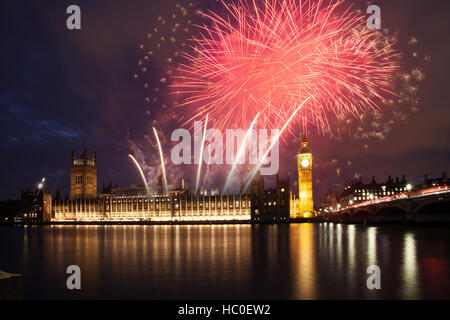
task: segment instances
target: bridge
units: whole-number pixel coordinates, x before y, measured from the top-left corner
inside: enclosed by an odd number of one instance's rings
[[[321,217],[325,220],[331,222],[352,223],[418,222],[450,222],[450,186],[438,186],[430,188],[424,189],[417,191],[408,192],[367,201],[336,210]]]

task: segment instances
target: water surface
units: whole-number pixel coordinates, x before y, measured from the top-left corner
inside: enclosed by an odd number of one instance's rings
[[[294,224],[288,225],[122,226],[82,226],[0,227],[0,270],[24,274],[24,299],[66,299],[78,298],[95,299],[123,298],[128,299],[263,299],[450,299],[450,228],[393,226],[371,227],[335,224]],[[69,291],[66,287],[66,268],[70,265],[79,265],[82,272],[82,291]],[[368,290],[366,284],[368,276],[366,272],[369,265],[378,265],[381,270],[381,290]]]

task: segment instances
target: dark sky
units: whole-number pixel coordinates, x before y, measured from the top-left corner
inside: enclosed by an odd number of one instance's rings
[[[165,15],[183,1],[136,1],[84,1],[3,0],[0,5],[1,19],[0,129],[1,167],[0,199],[19,198],[21,189],[37,183],[44,176],[48,178],[50,189],[60,188],[63,194],[68,192],[70,151],[74,149],[80,154],[84,137],[89,151],[97,150],[99,162],[99,184],[113,182],[125,186],[141,181],[127,154],[133,152],[130,141],[141,147],[145,144],[145,135],[151,136],[149,120],[145,115],[147,108],[143,103],[144,91],[132,78],[140,54],[138,49],[148,30],[152,29],[158,16]],[[380,181],[389,175],[400,176],[404,173],[413,181],[419,182],[424,173],[436,176],[449,169],[450,151],[450,111],[449,107],[450,95],[448,76],[450,70],[449,19],[450,1],[400,0],[376,1],[382,10],[382,25],[399,32],[402,49],[408,54],[418,50],[421,59],[428,54],[432,61],[422,67],[427,79],[420,84],[420,95],[422,100],[416,113],[408,114],[408,119],[394,124],[384,140],[370,139],[363,141],[346,138],[340,141],[316,134],[310,137],[316,165],[314,172],[316,200],[332,187],[336,188],[352,179],[355,174],[360,174],[367,182],[374,174]],[[296,176],[296,164],[294,158],[297,142],[290,138],[281,150],[282,164],[280,173]],[[66,27],[66,8],[71,4],[80,5],[82,13],[82,31],[69,31]],[[193,1],[196,7],[215,6],[213,1]],[[408,48],[406,44],[412,35],[419,41],[415,49]],[[144,149],[148,158],[155,158],[156,150],[151,146]],[[192,182],[193,168],[181,168]],[[362,8],[368,7],[361,1],[355,4]],[[171,146],[166,143],[166,154]],[[156,115],[165,111],[155,110]]]

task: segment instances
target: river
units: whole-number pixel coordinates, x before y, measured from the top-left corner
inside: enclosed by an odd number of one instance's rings
[[[279,299],[450,299],[450,227],[370,226],[323,223],[319,224],[263,225],[129,226],[70,226],[0,227],[0,270],[24,275],[24,299]],[[81,270],[81,290],[68,290],[66,286],[66,270],[69,265],[78,265]],[[381,290],[369,290],[367,286],[367,268],[372,265],[379,266],[381,273]]]

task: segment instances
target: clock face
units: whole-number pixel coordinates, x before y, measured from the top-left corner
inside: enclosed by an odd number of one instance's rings
[[[305,168],[309,166],[310,165],[310,161],[305,159],[301,161],[301,166]]]

